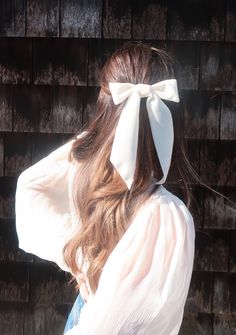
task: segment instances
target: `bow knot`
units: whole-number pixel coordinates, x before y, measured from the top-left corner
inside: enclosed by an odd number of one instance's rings
[[[136,86],[135,84],[133,89],[138,93],[141,98],[148,97],[150,96],[151,92],[151,86],[146,84],[137,84]]]
[[[136,85],[128,83],[109,83],[109,86],[113,100],[116,105],[127,99],[124,107],[121,113],[117,126],[111,152],[110,160],[130,190],[133,181],[136,163],[138,139],[139,117],[140,102],[141,98],[147,97],[146,105],[150,123],[153,139],[162,170],[164,176],[156,183],[160,184],[165,182],[169,169],[171,160],[174,136],[171,112],[167,106],[161,99],[179,102],[177,83],[176,79],[169,79],[157,83],[153,85],[141,84]]]

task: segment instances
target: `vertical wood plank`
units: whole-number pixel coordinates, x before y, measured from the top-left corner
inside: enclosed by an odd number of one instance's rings
[[[87,126],[89,122],[95,115],[96,109],[96,104],[100,89],[96,87],[88,87],[86,90],[84,98],[83,111],[83,126],[84,128],[86,124]]]
[[[225,140],[235,140],[236,138],[236,93],[234,92],[224,92],[222,95],[221,115],[220,122],[220,139]]]
[[[197,313],[201,312],[200,313],[204,312],[207,313],[211,313],[212,290],[213,280],[213,274],[209,272],[193,272],[191,280],[190,287],[185,307],[186,312]]]
[[[132,38],[139,39],[157,39],[166,40],[167,8],[166,0],[157,0],[159,1],[151,0],[138,0],[133,3],[133,11],[132,16],[133,20],[132,25]]]
[[[230,266],[229,271],[232,272],[236,273],[236,243],[235,245],[236,237],[236,230],[230,232]]]
[[[0,218],[3,219],[10,219],[15,217],[15,194],[16,182],[15,178],[11,178],[1,177],[0,180]]]
[[[63,334],[63,331],[66,323],[66,319],[68,311],[68,307],[65,305],[57,306],[53,305],[49,306],[35,306],[27,305],[26,310],[24,324],[24,335],[40,335],[44,334],[51,335]]]
[[[0,38],[0,47],[1,51],[0,56],[0,83],[3,84],[25,84],[23,83],[29,84],[31,80],[31,41],[17,38]]]
[[[61,2],[61,37],[69,37],[92,38],[100,38],[102,33],[102,0],[84,0],[80,1],[74,0],[66,0]]]
[[[235,42],[236,40],[236,2],[233,0],[227,0],[227,4],[226,23],[226,41],[231,42]]]
[[[199,66],[199,44],[192,42],[183,42],[167,41],[167,48],[171,55],[174,60],[174,64],[173,64],[175,72],[175,76],[178,81],[179,88],[184,89],[192,89],[196,90],[198,88]]]
[[[201,139],[219,139],[219,130],[220,108],[220,95],[215,92],[193,91],[187,90],[183,92],[183,97],[185,106],[184,113],[184,133],[186,138]]]
[[[212,193],[207,192],[205,196],[204,203],[204,208],[203,227],[211,229],[225,229],[223,230],[232,229],[236,229],[236,217],[235,210],[234,210],[225,205],[231,205],[223,198],[219,196]],[[222,193],[232,201],[235,202],[236,198],[236,194],[234,189],[218,190]]]
[[[205,313],[197,313],[199,314],[187,313],[185,311],[182,324],[179,333],[179,335],[184,335],[188,334],[195,335],[207,335],[212,333],[212,329],[213,315]]]
[[[33,0],[27,0],[27,14],[26,37],[59,37],[59,0],[39,0],[41,1]]]
[[[26,134],[19,134],[21,133],[13,135],[14,134],[5,134],[4,140],[5,154],[5,164],[4,175],[7,176],[16,176],[27,167],[29,166],[30,162],[30,139],[28,135]]]
[[[207,1],[201,0],[189,1],[181,0],[179,1],[169,1],[168,12],[168,39],[177,40],[191,40],[214,41],[223,41],[224,39],[225,16],[223,14],[225,11],[225,0]]]
[[[53,133],[78,133],[82,126],[82,114],[83,92],[80,88],[74,87],[53,87],[52,109],[53,119]]]
[[[29,254],[18,248],[18,239],[17,237],[15,223],[14,219],[7,219],[3,220],[4,219],[0,220],[0,262],[32,262],[33,260],[33,256]]]
[[[2,137],[0,137],[0,177],[3,176],[4,172],[4,142]]]
[[[216,313],[223,313],[225,314],[230,312],[235,314],[236,310],[235,293],[233,292],[236,292],[236,274],[230,273],[215,273],[214,278],[213,302],[213,312]]]
[[[0,301],[3,302],[25,302],[25,303],[29,301],[29,277],[28,264],[12,263],[0,263]]]
[[[203,180],[211,185],[232,186],[236,186],[236,177],[235,172],[236,166],[235,145],[233,142],[229,142],[223,141],[219,142],[213,141],[215,142],[206,142],[201,144],[200,155],[200,174]]]
[[[205,231],[196,233],[196,245],[194,265],[194,270],[199,271],[203,271],[226,272],[228,271],[229,251],[229,232],[222,230],[218,231]]]
[[[132,0],[119,0],[115,1],[109,0],[104,0],[103,23],[103,38],[115,38],[120,39],[118,38],[131,39],[131,8]]]
[[[24,335],[24,305],[18,303],[14,304],[10,303],[12,304],[0,304],[0,334],[5,335]]]
[[[236,45],[233,43],[211,43],[207,44],[201,44],[201,60],[200,83],[199,82],[200,89],[207,90],[227,90],[231,91],[236,89]]]
[[[87,42],[85,41],[73,39],[39,39],[34,41],[33,54],[34,61],[33,74],[33,83],[37,85],[41,84],[54,85],[71,85],[75,86],[86,85],[87,81]]]
[[[57,265],[51,265],[48,263],[40,263],[31,265],[30,282],[31,302],[35,305],[44,305],[67,304],[72,303],[76,297],[76,293],[73,287],[68,285],[69,277],[70,276],[66,276],[65,272],[59,271]]]
[[[63,145],[63,135],[61,134],[34,134],[31,138],[31,159],[30,163],[31,165],[37,162],[41,159],[45,157],[58,148],[62,145]]]
[[[43,86],[29,86],[22,85],[22,86],[13,88],[13,131],[20,132],[51,132],[52,130],[51,100],[51,88]]]
[[[102,67],[105,63],[106,61],[117,48],[121,46],[124,42],[123,40],[91,40],[89,43],[89,56],[88,77],[88,82],[89,86],[98,86],[99,84],[99,73]]]
[[[189,210],[192,215],[194,219],[194,224],[196,229],[202,229],[203,219],[203,205],[204,197],[203,192],[201,187],[195,186],[192,190],[192,199]]]
[[[1,0],[0,5],[0,36],[17,37],[24,37],[25,35],[25,12],[26,0]]]
[[[235,313],[230,313],[226,314],[215,314],[214,316],[213,331],[213,335],[231,335],[235,334],[236,324],[236,320]]]
[[[0,131],[12,131],[12,85],[0,85]]]

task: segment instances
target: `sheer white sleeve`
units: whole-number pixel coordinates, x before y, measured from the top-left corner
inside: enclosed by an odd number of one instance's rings
[[[69,162],[68,157],[69,151],[75,139],[72,139],[39,161],[22,172],[17,179],[15,198],[15,215],[16,227],[19,243],[19,247],[27,252],[32,253],[46,260],[52,261],[56,263],[63,269],[69,271],[64,261],[62,251],[64,244],[72,232],[72,228],[73,224],[72,220],[69,193],[69,183],[72,172],[74,168],[74,162]]]
[[[155,335],[174,335],[178,334],[183,318],[184,308],[190,284],[193,266],[195,243],[195,230],[192,216],[182,201],[164,188],[160,195],[142,209],[114,249],[107,261],[101,275],[97,291],[82,308],[79,324],[66,333],[66,335],[92,335],[96,334],[109,335]]]

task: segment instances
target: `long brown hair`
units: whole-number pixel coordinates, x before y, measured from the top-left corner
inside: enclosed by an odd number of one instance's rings
[[[118,105],[114,105],[109,89],[108,83],[113,82],[153,84],[163,80],[175,78],[170,55],[165,50],[154,48],[150,45],[139,42],[128,42],[112,54],[100,72],[100,83],[101,87],[95,109],[95,117],[86,128],[84,135],[74,141],[70,154],[70,160],[74,159],[77,163],[78,169],[74,181],[73,200],[78,216],[79,228],[75,235],[64,247],[64,255],[66,263],[79,278],[81,271],[76,261],[77,251],[82,251],[82,260],[88,262],[89,266],[86,274],[88,278],[90,287],[93,293],[96,291],[101,273],[105,263],[110,254],[128,227],[138,210],[150,197],[158,189],[159,185],[153,182],[153,177],[159,180],[162,175],[152,138],[149,122],[144,99],[142,99],[140,109],[140,120],[137,157],[134,180],[131,190],[127,189],[126,185],[114,168],[109,159],[116,126],[125,102]],[[174,103],[166,102],[172,112],[175,136],[173,149],[172,164],[176,166],[187,195],[187,206],[190,206],[191,197],[188,178],[188,173],[199,181],[199,177],[193,169],[186,156],[183,141],[183,135],[180,131],[183,116],[178,105]]]

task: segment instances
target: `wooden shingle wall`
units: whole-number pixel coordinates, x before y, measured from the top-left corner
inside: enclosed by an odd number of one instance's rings
[[[204,180],[235,201],[236,177],[236,2],[232,0],[158,0],[39,0],[1,0],[0,5],[0,335],[54,335],[62,333],[67,314],[75,297],[75,291],[67,285],[69,277],[54,265],[18,249],[14,218],[14,197],[17,175],[26,168],[56,148],[77,132],[93,113],[93,107],[98,91],[97,73],[107,56],[126,40],[135,39],[152,42],[155,46],[166,47],[176,59],[176,70],[181,96],[185,103],[184,130],[191,162]],[[224,205],[224,201],[194,182],[192,186],[195,198],[192,208],[196,228],[202,230],[196,232],[196,253],[193,273],[180,335],[236,335],[236,216]],[[170,187],[179,188],[170,182]]]

